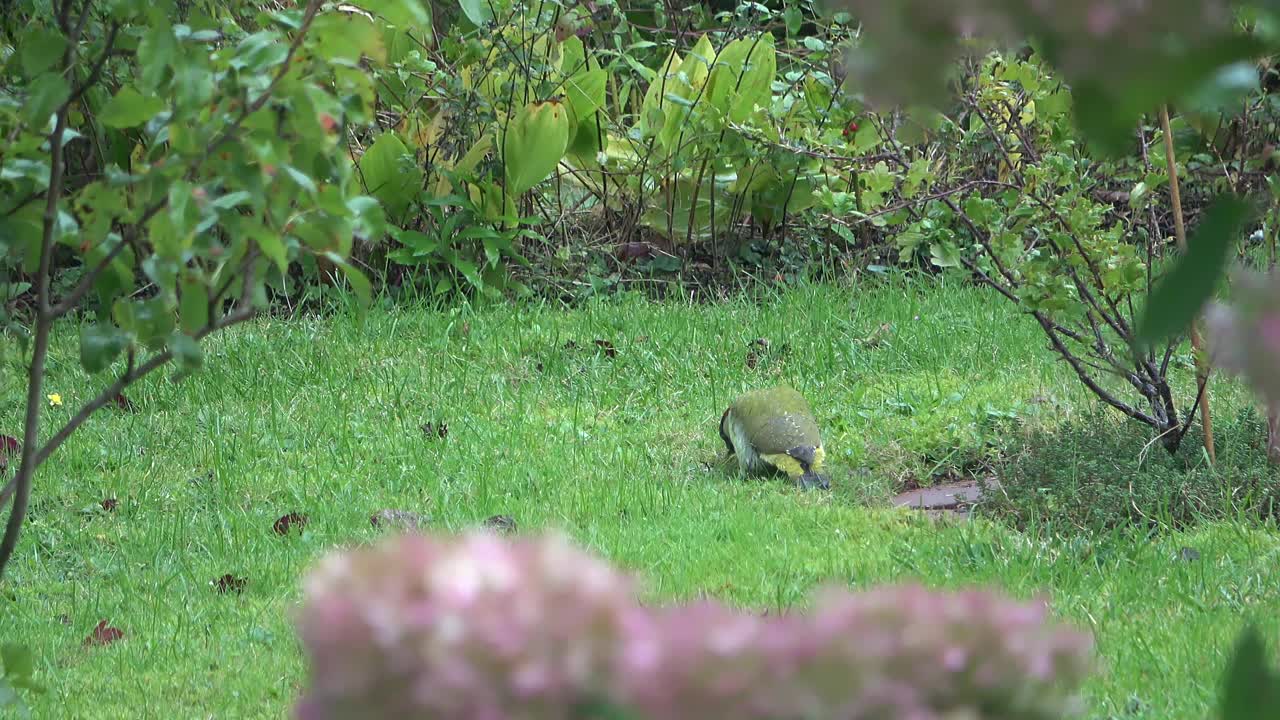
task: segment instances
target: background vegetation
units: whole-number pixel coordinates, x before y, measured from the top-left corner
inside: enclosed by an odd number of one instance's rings
[[[1272,58],[1280,26],[1268,8],[1243,9],[1228,22],[1234,44],[1186,68],[1147,49],[1183,85],[1170,114],[1156,112],[1169,85],[1135,63],[1123,74],[1151,97],[1093,85],[1046,40],[955,60],[942,102],[885,106],[866,62],[845,70],[846,49],[873,50],[890,27],[872,9],[789,3],[460,2],[456,5],[387,0],[294,7],[223,0],[168,3],[100,2],[8,5],[0,25],[0,325],[0,481],[49,459],[36,487],[13,481],[0,496],[14,508],[0,553],[3,666],[0,706],[108,717],[143,694],[164,700],[157,714],[277,715],[293,699],[303,668],[286,623],[299,572],[327,547],[384,532],[369,517],[387,509],[417,513],[427,526],[452,530],[508,514],[522,529],[559,525],[619,563],[645,571],[665,598],[709,593],[749,606],[787,607],[820,579],[863,585],[915,575],[941,585],[991,581],[1018,595],[1051,588],[1056,610],[1095,629],[1107,667],[1088,689],[1093,717],[1203,717],[1213,702],[1230,643],[1247,620],[1275,613],[1276,470],[1268,461],[1269,418],[1234,381],[1199,381],[1201,354],[1181,328],[1146,338],[1148,298],[1162,283],[1203,299],[1218,287],[1178,275],[1179,246],[1223,248],[1203,266],[1271,266],[1280,225],[1280,70]],[[732,481],[711,426],[735,392],[785,380],[813,400],[839,475],[829,498]],[[996,481],[970,524],[937,526],[887,510],[896,492],[967,477]],[[1211,456],[1196,401],[1207,394],[1215,421]],[[180,383],[147,374],[174,363]],[[1251,196],[1251,212],[1216,197]]]

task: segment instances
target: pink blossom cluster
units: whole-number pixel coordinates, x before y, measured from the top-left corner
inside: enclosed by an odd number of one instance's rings
[[[832,588],[821,593],[812,611],[765,617],[707,601],[685,606],[645,607],[631,579],[557,535],[510,539],[481,533],[454,537],[409,535],[326,558],[307,579],[299,625],[311,666],[309,685],[297,708],[298,720],[343,720],[358,718],[432,718],[440,720],[615,718],[737,720],[905,720],[1063,718],[1079,711],[1077,690],[1092,665],[1091,637],[1052,623],[1044,602],[1020,603],[980,590],[941,592],[910,584],[855,593]]]
[[[1211,358],[1214,365],[1226,371],[1243,377],[1271,408],[1280,409],[1280,273],[1236,272],[1231,285],[1235,296],[1233,304],[1211,303],[1205,311],[1205,325]]]

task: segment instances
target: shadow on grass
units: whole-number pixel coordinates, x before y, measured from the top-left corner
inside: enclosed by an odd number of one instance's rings
[[[1022,529],[1032,526],[1072,527],[1088,532],[1135,526],[1154,530],[1187,528],[1203,521],[1229,519],[1265,522],[1280,520],[1280,469],[1267,464],[1265,449],[1266,423],[1253,408],[1245,408],[1233,418],[1224,418],[1215,424],[1217,467],[1210,467],[1204,452],[1199,427],[1188,433],[1178,453],[1172,456],[1139,425],[1107,412],[1078,417],[1054,429],[1039,429],[1024,436],[995,468],[1001,487],[989,490],[978,512]]]

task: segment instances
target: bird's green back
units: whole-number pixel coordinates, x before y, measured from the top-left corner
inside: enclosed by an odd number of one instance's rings
[[[808,402],[799,392],[787,386],[781,386],[749,392],[739,397],[730,407],[732,414],[739,420],[758,451],[763,454],[783,453],[796,446],[821,446],[820,434]]]

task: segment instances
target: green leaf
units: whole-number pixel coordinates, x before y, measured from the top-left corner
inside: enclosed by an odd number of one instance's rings
[[[1194,48],[1174,53],[1156,53],[1129,67],[1113,67],[1113,72],[1098,77],[1066,78],[1073,88],[1073,104],[1077,125],[1102,154],[1115,158],[1131,152],[1134,141],[1133,129],[1143,114],[1155,111],[1160,104],[1183,97],[1198,88],[1226,66],[1267,53],[1259,40],[1246,36],[1228,35]],[[1050,52],[1050,62],[1059,59]]]
[[[165,343],[167,337],[173,332],[175,325],[175,316],[158,297],[148,300],[131,302],[133,319],[133,331],[139,341],[151,350],[159,350]]]
[[[792,5],[787,5],[783,13],[784,22],[788,35],[793,37],[798,35],[803,23],[803,15],[799,8]]]
[[[936,266],[944,268],[951,268],[961,266],[961,260],[958,249],[954,247],[951,243],[935,243],[930,246],[931,259],[932,263]]]
[[[569,139],[569,120],[567,111],[563,103],[550,101],[533,103],[521,109],[510,122],[503,139],[503,158],[508,194],[513,197],[519,197],[553,172],[566,152]]]
[[[230,60],[229,65],[238,70],[245,70],[251,73],[259,73],[267,71],[283,62],[288,54],[288,45],[276,31],[261,31],[244,38],[236,49],[236,56]]]
[[[354,66],[365,56],[379,63],[386,61],[386,51],[381,29],[366,17],[352,13],[328,12],[317,17],[308,36],[308,44],[313,47],[317,55],[331,62]]]
[[[286,273],[288,264],[287,251],[284,241],[278,234],[260,225],[255,223],[250,226],[249,232],[252,238],[264,255],[274,263],[281,274]]]
[[[177,58],[179,49],[170,23],[155,23],[139,43],[136,55],[139,69],[137,78],[141,88],[148,91],[158,90],[169,68]]]
[[[0,709],[6,709],[11,708],[16,715],[14,716],[22,720],[28,720],[31,716],[31,712],[29,707],[18,694],[5,676],[0,676]]]
[[[24,35],[19,43],[22,66],[28,78],[34,78],[53,67],[61,58],[66,48],[66,39],[62,34],[40,26],[32,26]]]
[[[49,121],[51,116],[70,96],[70,86],[62,76],[56,73],[46,73],[33,80],[27,88],[27,100],[24,110],[25,117],[35,128],[44,128]]]
[[[427,4],[418,0],[361,0],[359,4],[369,11],[386,19],[391,25],[401,28],[412,28],[426,31],[430,31],[430,16]]]
[[[1139,348],[1147,348],[1155,343],[1185,331],[1209,299],[1224,274],[1232,252],[1243,226],[1252,213],[1252,205],[1236,197],[1224,195],[1213,202],[1187,242],[1188,252],[1178,259],[1174,267],[1153,289],[1137,328],[1135,340]]]
[[[743,68],[742,78],[732,99],[729,116],[734,123],[743,123],[754,111],[755,106],[770,107],[772,96],[772,85],[776,72],[776,53],[773,35],[767,32],[761,34],[757,41],[753,43]]]
[[[1219,720],[1265,720],[1274,716],[1275,703],[1280,700],[1280,680],[1269,671],[1266,648],[1256,627],[1250,624],[1238,637],[1232,657],[1224,674],[1219,705]]]
[[[332,252],[326,252],[325,256],[340,268],[350,283],[359,303],[362,308],[367,308],[371,304],[372,294],[372,289],[370,281],[359,269],[352,265],[344,257]]]
[[[0,646],[0,663],[3,667],[5,676],[9,678],[29,678],[33,676],[35,667],[34,655],[27,646],[14,643],[5,643]]]
[[[179,299],[179,308],[180,326],[183,332],[189,335],[193,335],[206,326],[209,320],[209,304],[208,289],[200,279],[190,274],[184,274],[179,283],[180,294]]]
[[[175,379],[180,379],[187,376],[200,369],[203,364],[203,358],[202,349],[197,341],[190,336],[179,332],[174,332],[167,338],[167,346],[179,366],[179,370],[175,375]]]
[[[128,336],[114,325],[92,324],[82,327],[80,335],[80,357],[82,367],[91,374],[99,372],[109,367],[115,359],[128,345]]]
[[[400,218],[421,191],[423,176],[407,146],[392,132],[385,132],[377,138],[361,157],[358,164],[368,192],[379,200],[387,215],[393,218]]]
[[[310,194],[314,194],[319,190],[312,178],[298,169],[290,165],[282,165],[281,168],[289,178],[303,190]]]
[[[142,124],[154,117],[165,108],[164,101],[156,97],[145,97],[132,86],[125,86],[111,98],[101,112],[99,118],[103,124],[109,127],[120,129],[134,127]]]
[[[607,76],[606,69],[597,69],[577,74],[567,79],[564,86],[567,104],[573,114],[574,126],[593,114],[604,105]]]
[[[471,23],[478,27],[482,27],[493,19],[489,4],[489,0],[459,0],[459,6],[465,15]]]

